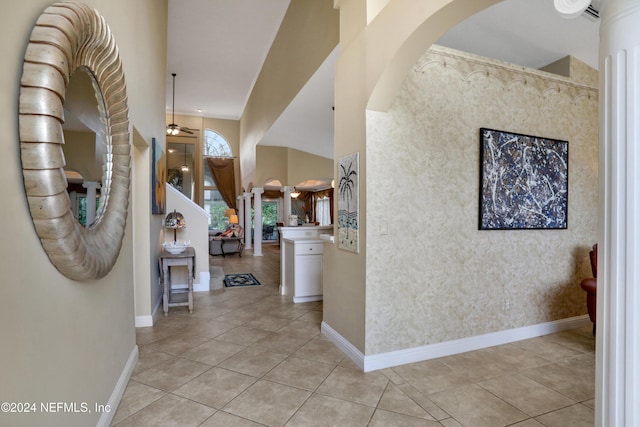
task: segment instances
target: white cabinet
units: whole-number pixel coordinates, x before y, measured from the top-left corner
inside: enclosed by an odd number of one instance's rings
[[[287,281],[287,277],[288,259],[293,260],[293,254],[289,254],[285,242],[287,239],[291,240],[306,239],[307,242],[314,241],[319,241],[321,235],[333,235],[333,225],[327,226],[309,226],[287,227],[278,227],[278,231],[280,235],[281,247],[280,283],[279,292],[282,295],[293,295],[293,283]],[[291,247],[294,248],[292,243]]]
[[[283,239],[285,250],[285,278],[284,282],[288,285],[285,290],[285,295],[292,297],[294,303],[322,300],[323,287],[322,280],[322,263],[323,241],[315,239]]]

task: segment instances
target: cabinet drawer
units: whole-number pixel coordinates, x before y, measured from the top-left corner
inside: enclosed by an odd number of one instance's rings
[[[323,247],[323,243],[296,243],[295,246],[295,255],[303,255],[318,254],[322,254]]]

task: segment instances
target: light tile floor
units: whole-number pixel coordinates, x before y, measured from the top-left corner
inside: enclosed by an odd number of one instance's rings
[[[264,286],[223,290],[196,294],[194,312],[190,316],[185,307],[171,308],[168,317],[159,317],[154,327],[137,329],[139,360],[113,421],[117,427],[134,426],[356,426],[533,427],[537,426],[562,427],[594,426],[594,339],[588,327],[471,352],[364,374],[330,342],[321,335],[322,302],[294,304],[278,295],[279,271],[279,252],[276,246],[266,246],[262,257],[253,257],[249,250],[242,256],[212,257],[209,264],[223,267],[225,273],[253,273]]]

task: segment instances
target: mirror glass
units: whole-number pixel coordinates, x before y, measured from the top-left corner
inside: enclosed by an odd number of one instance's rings
[[[193,200],[194,190],[194,157],[195,143],[168,142],[167,167],[167,182],[184,194],[188,199]]]
[[[95,80],[90,72],[84,67],[79,67],[74,73],[68,82],[64,106],[64,115],[65,121],[63,125],[64,141],[63,150],[66,163],[65,172],[68,183],[67,189],[71,203],[71,209],[74,215],[82,225],[91,226],[100,216],[105,203],[107,193],[105,184],[110,172],[108,157],[108,147],[105,142],[103,124],[98,103],[102,101],[95,89]],[[94,199],[93,207],[88,201]]]

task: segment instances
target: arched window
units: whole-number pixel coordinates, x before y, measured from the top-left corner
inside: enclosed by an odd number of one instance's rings
[[[209,229],[214,230],[225,230],[228,226],[228,218],[224,216],[225,210],[229,208],[222,198],[216,186],[215,181],[206,160],[206,157],[234,157],[230,145],[224,137],[218,133],[210,129],[205,129],[203,141],[203,154],[205,158],[202,159],[203,164],[204,178],[203,186],[204,192],[204,199],[203,197],[204,208],[210,215]]]
[[[204,129],[204,156],[217,157],[233,157],[232,151],[228,143],[224,137],[216,132],[210,129]]]

